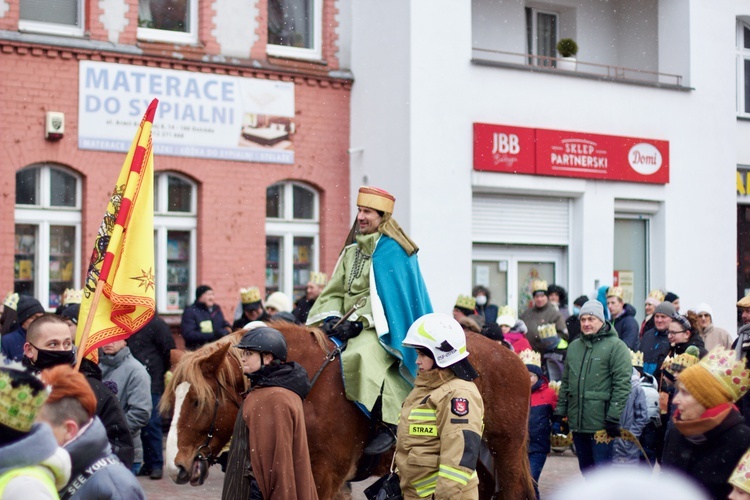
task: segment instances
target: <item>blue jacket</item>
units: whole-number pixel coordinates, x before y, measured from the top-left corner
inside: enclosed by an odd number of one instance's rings
[[[551,418],[557,403],[557,396],[552,388],[550,388],[544,378],[540,378],[532,388],[531,401],[531,405],[529,417],[529,438],[528,453],[539,453],[548,454],[550,450]]]
[[[204,303],[196,301],[185,309],[182,316],[181,329],[181,333],[185,342],[186,349],[190,350],[194,350],[209,342],[217,340],[228,334],[231,328],[229,324],[224,317],[220,307],[215,304],[210,311]],[[204,331],[201,327],[201,323],[206,321],[211,322],[211,331]]]
[[[636,310],[631,304],[625,304],[622,314],[613,320],[614,326],[620,339],[627,345],[630,350],[635,351],[639,351],[639,325],[635,318]]]
[[[643,366],[644,372],[651,374],[658,378],[660,368],[669,351],[671,346],[667,336],[667,330],[660,332],[654,328],[645,332],[641,341],[640,349],[644,357],[644,362]]]
[[[2,336],[1,343],[2,354],[7,358],[17,361],[22,361],[23,357],[23,347],[26,341],[26,331],[19,325],[17,329]]]

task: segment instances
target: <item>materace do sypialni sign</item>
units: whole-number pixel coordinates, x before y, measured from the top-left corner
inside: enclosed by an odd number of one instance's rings
[[[586,133],[474,123],[474,170],[617,181],[663,184],[669,183],[669,141]]]

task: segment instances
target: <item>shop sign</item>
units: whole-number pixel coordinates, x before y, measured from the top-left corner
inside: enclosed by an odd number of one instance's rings
[[[669,141],[551,130],[474,123],[474,166],[476,170],[621,181],[666,184],[669,180]]]
[[[157,155],[182,156],[237,161],[292,164],[294,160],[292,137],[295,131],[294,114],[294,83],[238,77],[82,60],[79,64],[79,96],[78,145],[80,149],[122,152],[129,151],[133,132],[150,101],[155,97],[160,100],[152,131],[154,150]]]

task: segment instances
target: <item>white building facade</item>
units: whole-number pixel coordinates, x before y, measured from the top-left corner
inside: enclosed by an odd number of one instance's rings
[[[474,284],[485,284],[493,292],[493,303],[523,308],[531,279],[539,277],[568,289],[570,300],[619,281],[642,320],[644,299],[652,288],[677,292],[684,310],[702,301],[713,305],[715,324],[735,331],[737,294],[750,284],[738,284],[738,219],[743,213],[738,171],[750,167],[750,103],[744,112],[744,62],[741,42],[743,14],[750,16],[750,2],[727,3],[691,0],[526,0],[368,0],[352,3],[352,67],[351,190],[353,203],[359,184],[370,184],[391,190],[397,198],[395,217],[420,246],[420,264],[436,310],[449,312],[458,294],[468,294]],[[574,38],[579,48],[573,68],[565,69],[555,47],[562,38]]]

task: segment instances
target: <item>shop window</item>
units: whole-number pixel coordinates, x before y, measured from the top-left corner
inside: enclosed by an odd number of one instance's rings
[[[19,30],[73,36],[82,36],[84,24],[83,16],[84,12],[84,0],[20,0]]]
[[[746,22],[738,19],[737,24],[736,40],[737,52],[737,108],[738,114],[750,117],[750,21]]]
[[[323,0],[268,0],[268,41],[267,51],[269,55],[284,57],[307,59],[321,59],[322,29],[322,8]]]
[[[551,67],[555,66],[556,61],[546,58],[553,58],[557,57],[556,47],[558,38],[558,14],[554,12],[545,11],[530,7],[526,7],[527,52],[532,55],[540,57],[533,57],[529,58],[529,64],[540,66]]]
[[[80,235],[81,217],[80,202],[81,178],[63,167],[45,164],[38,164],[24,169],[16,173],[16,189],[14,249],[14,291],[35,297],[48,309],[59,307],[65,288],[80,288],[81,239]]]
[[[266,292],[271,293],[280,290],[295,300],[303,295],[311,272],[318,270],[319,212],[318,193],[310,187],[294,182],[284,182],[267,187],[266,213]]]
[[[160,312],[170,313],[180,311],[191,303],[192,292],[195,288],[197,209],[196,211],[197,191],[196,184],[176,173],[156,173],[154,189],[154,233],[157,307]]]
[[[138,11],[138,30],[137,35],[139,39],[152,41],[182,43],[188,44],[197,42],[198,16],[198,0],[140,0]]]

